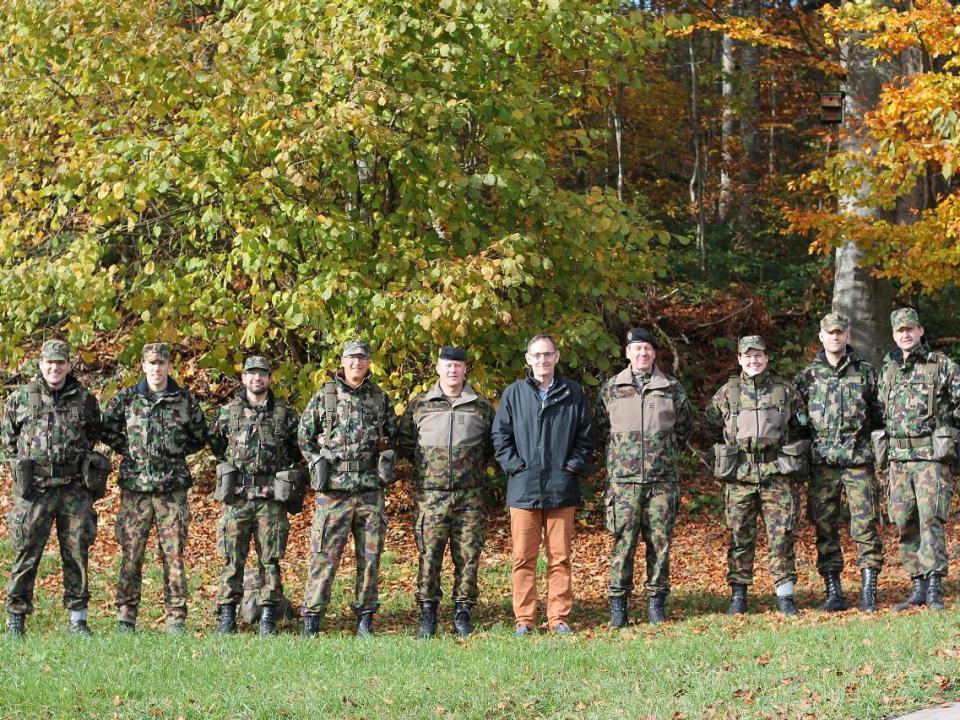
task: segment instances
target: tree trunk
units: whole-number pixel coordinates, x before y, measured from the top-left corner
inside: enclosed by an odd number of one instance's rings
[[[721,158],[718,209],[718,219],[722,224],[729,218],[734,195],[731,169],[734,164],[734,152],[733,147],[736,129],[736,120],[733,106],[735,98],[734,74],[736,70],[735,49],[735,41],[725,32],[722,38],[721,60],[722,82],[721,90],[723,106],[721,126]]]
[[[741,184],[739,210],[740,226],[747,236],[752,236],[756,227],[756,213],[754,207],[760,168],[763,161],[759,123],[759,96],[760,80],[759,76],[760,50],[757,45],[747,43],[742,46],[740,53],[741,108],[740,121],[742,150],[741,159]],[[760,0],[745,0],[743,4],[743,17],[757,17],[760,13]]]

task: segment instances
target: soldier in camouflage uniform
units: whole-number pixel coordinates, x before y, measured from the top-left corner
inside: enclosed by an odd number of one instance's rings
[[[931,350],[923,340],[924,330],[913,308],[901,308],[891,314],[893,337],[897,347],[887,355],[879,377],[879,396],[887,437],[889,460],[888,511],[898,528],[901,562],[913,581],[913,592],[895,610],[924,605],[933,610],[942,610],[944,606],[942,579],[947,573],[948,561],[944,526],[948,516],[952,494],[952,482],[949,465],[956,458],[957,414],[960,409],[960,367],[943,353]]]
[[[88,550],[96,535],[96,516],[91,495],[82,478],[83,463],[100,435],[100,413],[97,401],[72,374],[67,342],[51,340],[43,344],[40,355],[40,375],[8,397],[0,429],[5,452],[13,467],[14,483],[14,505],[7,518],[14,555],[7,594],[8,634],[19,637],[25,630],[25,616],[32,612],[35,579],[48,537],[55,521],[63,569],[63,603],[68,612],[68,632],[89,635],[86,619],[88,599]]]
[[[658,624],[665,620],[665,600],[670,590],[669,573],[669,554],[680,494],[677,469],[680,449],[689,439],[692,429],[692,413],[685,391],[676,379],[663,373],[655,365],[657,341],[647,329],[633,328],[627,334],[626,355],[630,365],[606,382],[600,390],[596,410],[598,449],[606,446],[607,487],[606,500],[606,524],[613,537],[609,591],[612,628],[623,628],[628,621],[628,604],[633,588],[634,561],[638,540],[642,536],[646,549],[646,584],[649,623]]]
[[[310,401],[300,420],[298,435],[301,450],[310,467],[311,484],[317,492],[311,535],[311,557],[305,595],[304,635],[309,637],[318,634],[321,619],[329,604],[333,582],[347,539],[353,534],[357,568],[353,609],[358,619],[356,632],[359,637],[371,637],[373,616],[378,607],[378,572],[387,526],[385,511],[384,487],[393,481],[393,440],[396,430],[396,418],[389,398],[371,379],[369,369],[370,348],[366,342],[355,340],[344,344],[340,369]]]
[[[189,519],[187,492],[192,480],[185,457],[200,450],[207,442],[207,426],[199,404],[192,394],[169,377],[172,368],[169,345],[162,343],[144,345],[142,357],[144,377],[133,386],[123,389],[108,402],[103,417],[103,441],[123,457],[120,469],[121,500],[116,523],[116,535],[122,554],[116,597],[118,608],[118,632],[131,632],[135,629],[141,594],[143,560],[151,528],[155,526],[163,565],[163,584],[167,632],[182,635],[187,611],[187,585],[184,558]]]
[[[807,435],[805,406],[795,388],[782,378],[767,370],[768,360],[763,339],[758,336],[745,336],[738,343],[738,361],[743,371],[719,388],[708,405],[705,419],[708,430],[719,443],[715,446],[715,475],[724,482],[726,522],[730,530],[730,546],[728,552],[728,581],[731,585],[732,599],[728,614],[743,614],[747,608],[747,586],[752,583],[758,515],[762,515],[767,534],[769,568],[775,582],[778,608],[786,616],[796,615],[794,592],[797,578],[794,547],[799,505],[796,474],[805,470],[808,441],[800,439]]]
[[[410,402],[401,420],[398,435],[398,450],[414,461],[416,492],[415,538],[420,557],[416,598],[421,610],[418,638],[432,637],[436,633],[437,607],[441,598],[440,575],[444,552],[448,542],[454,567],[453,598],[455,605],[454,627],[459,637],[467,637],[472,631],[470,613],[478,598],[477,576],[483,541],[483,486],[486,467],[494,455],[490,430],[494,412],[491,403],[478,395],[466,380],[466,353],[460,348],[442,347],[437,364],[438,382],[430,390],[419,395]]]
[[[217,475],[235,474],[229,480],[218,477],[218,483],[233,483],[233,492],[225,488],[224,510],[218,530],[220,549],[225,561],[218,598],[218,633],[236,632],[237,605],[242,601],[246,558],[252,537],[263,572],[263,582],[259,589],[260,635],[275,634],[276,615],[275,608],[283,596],[280,562],[285,553],[289,529],[286,504],[275,499],[275,484],[278,472],[289,469],[302,460],[297,439],[298,414],[270,390],[271,368],[265,357],[251,356],[245,361],[241,378],[243,387],[219,412],[211,428],[210,444],[224,471]]]
[[[811,364],[798,373],[795,384],[807,407],[812,438],[812,464],[808,495],[809,517],[816,530],[817,566],[825,581],[826,598],[820,609],[830,612],[848,609],[848,605],[841,588],[840,576],[843,566],[840,536],[843,493],[849,506],[850,533],[857,546],[857,563],[861,571],[860,609],[870,612],[875,611],[877,581],[883,562],[883,549],[879,531],[879,495],[873,471],[873,454],[869,433],[880,425],[875,369],[849,347],[849,321],[844,317],[831,312],[821,320],[819,338],[823,347]]]

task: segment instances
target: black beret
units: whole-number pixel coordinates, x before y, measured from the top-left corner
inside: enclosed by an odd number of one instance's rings
[[[656,349],[658,348],[658,344],[653,334],[645,328],[636,327],[630,329],[627,334],[626,339],[628,345],[632,343],[641,342],[645,342],[650,344]]]
[[[439,360],[448,360],[466,362],[466,354],[464,350],[450,346],[442,346],[439,351]]]

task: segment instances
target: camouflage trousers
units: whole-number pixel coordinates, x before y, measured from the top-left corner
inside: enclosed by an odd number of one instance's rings
[[[883,564],[883,546],[879,531],[879,494],[872,468],[868,466],[844,467],[820,464],[813,466],[808,491],[808,516],[816,531],[817,567],[821,575],[834,571],[842,571],[844,563],[840,541],[840,528],[844,520],[842,493],[846,495],[849,512],[850,534],[856,545],[858,568],[881,568]]]
[[[158,540],[158,548],[163,567],[163,589],[166,618],[168,622],[183,622],[187,613],[187,585],[184,556],[190,517],[186,489],[162,493],[140,492],[122,489],[116,525],[116,539],[122,550],[121,564],[117,587],[116,600],[118,608],[118,619],[135,623],[141,598],[142,568],[151,528],[155,527]]]
[[[7,594],[7,611],[13,613],[30,614],[33,610],[34,587],[39,565],[53,525],[55,523],[63,571],[63,605],[70,610],[86,609],[89,600],[88,577],[88,550],[96,536],[97,518],[90,495],[81,482],[75,481],[68,485],[32,493],[29,499],[16,496],[13,508],[8,515],[10,539],[14,554]]]
[[[948,467],[942,463],[933,461],[890,461],[888,508],[891,519],[899,529],[899,546],[902,565],[911,578],[925,577],[932,573],[947,575],[948,559],[944,526],[948,516],[952,495],[951,477]]]
[[[730,531],[730,543],[728,551],[728,583],[733,584],[752,584],[758,517],[762,516],[766,530],[768,550],[768,567],[776,585],[789,581],[796,582],[797,577],[794,546],[795,542],[795,530],[799,516],[800,501],[796,485],[792,478],[781,475],[774,475],[757,484],[727,482],[724,487],[726,525]]]
[[[648,596],[667,594],[670,590],[669,569],[669,557],[680,492],[675,482],[640,483],[615,482],[608,485],[606,496],[606,527],[613,536],[608,593],[610,597],[629,597],[633,590],[634,564],[638,541],[642,537],[646,550],[646,582],[644,586]]]
[[[233,504],[226,505],[218,527],[218,547],[224,562],[217,605],[239,604],[243,598],[245,565],[251,540],[253,540],[262,573],[260,577],[259,605],[272,605],[278,602],[283,595],[280,562],[285,553],[289,531],[289,522],[285,506],[281,503],[265,499],[242,499]]]
[[[449,544],[454,570],[452,601],[476,604],[478,597],[478,573],[480,557],[484,543],[483,494],[480,488],[460,490],[421,490],[417,492],[414,526],[415,541],[419,554],[418,582],[416,594],[417,602],[439,602],[442,596],[440,578],[445,548]]]
[[[345,547],[352,533],[356,558],[355,601],[351,606],[355,612],[374,610],[378,609],[378,581],[379,565],[387,528],[384,495],[382,489],[355,493],[344,491],[328,491],[317,494],[311,534],[311,555],[304,601],[305,608],[309,613],[323,614],[329,604],[334,579]]]

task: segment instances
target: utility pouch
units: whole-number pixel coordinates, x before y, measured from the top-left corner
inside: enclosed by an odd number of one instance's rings
[[[314,491],[321,492],[329,488],[329,482],[331,466],[330,460],[321,457],[314,460],[310,466],[310,486]]]
[[[871,432],[870,437],[874,455],[874,461],[876,469],[882,471],[886,470],[888,466],[889,452],[889,437],[884,429],[878,429]]]
[[[735,477],[737,469],[740,449],[737,444],[724,444],[720,443],[713,446],[714,454],[714,477],[721,480],[731,479]]]
[[[98,500],[105,496],[107,482],[111,469],[111,463],[105,455],[96,451],[91,451],[85,455],[81,465],[81,472],[84,483],[93,500]]]
[[[395,450],[385,450],[379,454],[377,469],[379,482],[382,487],[386,487],[394,483],[395,477]]]
[[[810,445],[810,440],[799,440],[784,444],[778,448],[776,462],[777,468],[779,473],[785,475],[797,474],[805,470],[808,462],[808,453]]]
[[[224,462],[217,464],[216,469],[217,479],[214,494],[215,500],[229,504],[236,500],[236,488],[239,477],[239,470],[231,463]]]
[[[34,461],[29,458],[19,458],[11,460],[10,464],[13,481],[13,495],[17,498],[26,498],[30,496],[34,487]]]
[[[291,469],[277,473],[274,483],[274,500],[284,503],[289,514],[297,514],[302,511],[304,502],[305,490],[306,489],[302,471],[298,469]]]
[[[933,449],[934,455],[937,460],[949,463],[957,458],[956,448],[958,431],[952,427],[944,425],[936,428],[933,433],[932,438]]]

